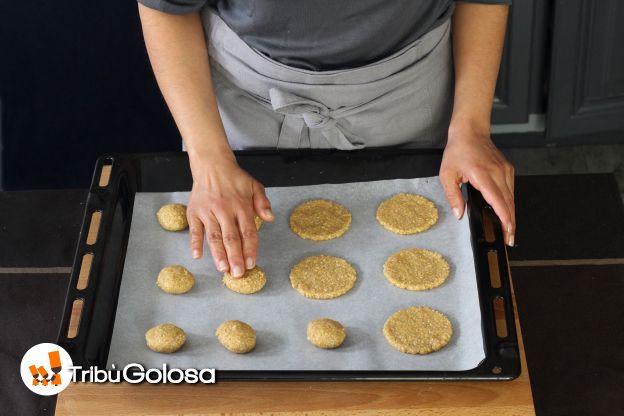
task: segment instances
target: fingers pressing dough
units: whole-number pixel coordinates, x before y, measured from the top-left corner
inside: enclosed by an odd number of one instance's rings
[[[243,294],[252,294],[261,290],[266,285],[266,276],[264,271],[260,267],[256,266],[252,269],[246,270],[242,277],[237,278],[233,277],[228,273],[226,272],[223,277],[223,283],[232,291]]]

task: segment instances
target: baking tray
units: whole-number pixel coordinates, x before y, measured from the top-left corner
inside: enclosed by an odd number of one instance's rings
[[[191,190],[192,180],[186,154],[182,153],[105,156],[98,160],[85,210],[85,215],[77,249],[58,341],[71,355],[75,365],[105,367],[111,342],[119,292],[131,222],[135,192],[170,192]],[[315,380],[508,380],[519,376],[520,366],[506,254],[500,226],[493,218],[491,209],[475,189],[467,185],[464,189],[477,277],[486,358],[474,369],[463,371],[260,371],[253,370],[217,371],[218,379]],[[441,155],[436,151],[393,149],[376,149],[353,152],[327,151],[288,152],[258,151],[237,153],[240,165],[267,186],[289,186],[325,183],[341,183],[432,176],[437,174]],[[94,212],[101,216],[97,237],[94,242],[87,239]],[[84,255],[93,256],[86,286],[80,272]],[[100,175],[105,169],[111,173],[106,186],[100,186]],[[68,336],[71,319],[77,332]],[[82,303],[81,311],[77,314],[74,304]]]

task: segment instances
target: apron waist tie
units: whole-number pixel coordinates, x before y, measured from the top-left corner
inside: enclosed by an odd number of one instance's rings
[[[279,135],[278,145],[289,143],[291,147],[298,147],[304,127],[306,126],[310,129],[320,129],[322,134],[333,147],[342,150],[352,150],[364,148],[363,140],[358,143],[352,143],[345,135],[341,128],[337,123],[337,119],[349,112],[350,109],[331,110],[326,106],[316,101],[304,98],[277,88],[269,88],[269,97],[273,110],[285,116]]]

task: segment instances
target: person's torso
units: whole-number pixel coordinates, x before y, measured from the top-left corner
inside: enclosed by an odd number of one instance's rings
[[[226,24],[250,46],[274,60],[290,66],[318,71],[359,67],[383,58],[392,54],[436,27],[446,20],[452,12],[453,0],[317,0],[313,1],[299,0],[211,0],[207,5],[214,8]]]

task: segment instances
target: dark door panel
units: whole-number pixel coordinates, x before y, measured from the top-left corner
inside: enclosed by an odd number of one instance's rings
[[[529,99],[531,87],[530,71],[531,73],[532,46],[536,0],[524,0],[513,3],[510,10],[507,33],[495,94],[492,118],[493,124],[523,123],[528,121],[529,109]]]
[[[620,0],[558,0],[555,5],[548,114],[547,133],[550,138],[562,138],[576,135],[624,129],[624,24],[624,2]]]

